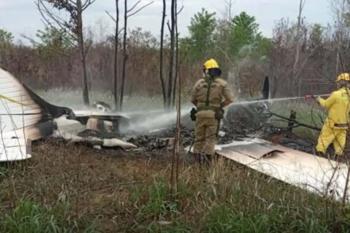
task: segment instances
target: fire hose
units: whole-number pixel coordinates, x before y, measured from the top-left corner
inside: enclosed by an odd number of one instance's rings
[[[292,111],[292,113],[290,117],[287,117],[270,111],[270,110],[266,110],[268,111],[267,114],[286,121],[288,122],[288,129],[299,127],[304,127],[313,130],[317,131],[321,131],[321,128],[315,126],[300,122],[295,119],[296,117],[296,112]],[[191,111],[191,117],[194,122],[196,119],[196,114],[197,112],[195,108],[194,107]],[[191,150],[194,144],[199,141],[205,140],[209,137],[214,136],[212,135],[210,135],[201,140],[195,140],[191,143],[189,152],[190,151],[191,153]],[[320,95],[315,96],[313,95],[303,97],[305,98],[305,99],[318,97],[319,96],[327,96],[330,94],[323,94],[325,95]],[[218,136],[218,133],[220,125],[219,123],[217,132],[215,135]]]

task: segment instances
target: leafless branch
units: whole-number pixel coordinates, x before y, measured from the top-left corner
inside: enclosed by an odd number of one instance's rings
[[[180,9],[177,11],[176,15],[178,15],[183,11],[184,7],[184,5],[182,5]]]
[[[23,38],[28,40],[31,44],[35,45],[39,45],[39,43],[32,38],[23,34],[21,34],[21,38],[22,36]]]
[[[53,14],[44,3],[42,0],[39,0],[35,2],[35,3],[45,25],[46,25],[52,28],[57,28],[58,25],[58,27],[68,33],[70,37],[71,37],[75,40],[77,40],[77,39],[76,35],[75,35],[68,30],[67,29],[67,22],[63,19],[57,15],[53,15]],[[57,26],[55,26],[51,21],[52,20]]]
[[[116,21],[115,17],[111,15],[108,11],[105,11],[106,14],[111,18],[114,23],[116,23]]]
[[[140,7],[140,8],[136,10],[132,13],[128,14],[128,17],[134,16],[135,15],[150,5],[154,3],[154,1],[152,1],[148,3]],[[128,12],[130,12],[129,10]]]
[[[122,33],[124,30],[124,28],[122,28],[118,31],[118,35]]]
[[[116,19],[113,17],[115,16],[113,16],[107,11],[104,12],[111,18],[111,20],[115,23],[116,23]],[[118,31],[118,35],[120,35],[124,30],[124,28],[122,28]]]
[[[169,32],[171,32],[171,27],[169,22],[168,20],[167,25]]]
[[[127,8],[127,13],[128,13],[134,10],[141,2],[141,0],[140,0],[136,2],[133,6],[128,9]]]
[[[83,11],[87,8],[96,1],[94,0],[89,0],[85,1],[86,2],[82,5],[82,9]]]
[[[315,47],[305,59],[301,65],[300,66],[297,72],[296,73],[295,77],[298,78],[300,78],[301,75],[309,60],[315,53],[319,47],[318,45],[317,47]]]
[[[69,0],[69,2],[71,5],[75,5],[76,7],[76,1],[72,0]]]
[[[87,44],[86,42],[85,49],[85,58],[89,52],[89,51],[93,44],[90,40]]]
[[[39,0],[36,2],[38,10],[46,24],[52,27],[54,27],[50,20],[50,19],[55,21],[55,23],[61,27],[63,23],[63,20],[57,19],[55,17],[54,19],[52,14],[45,4],[44,4],[42,0]]]

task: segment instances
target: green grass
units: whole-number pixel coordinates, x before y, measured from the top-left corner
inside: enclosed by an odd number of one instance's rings
[[[141,211],[143,216],[144,215],[148,216],[152,216],[156,219],[161,219],[167,216],[168,215],[172,215],[177,213],[177,206],[176,202],[171,202],[173,201],[168,200],[168,188],[167,183],[162,179],[160,180],[155,180],[153,184],[148,188],[148,199]]]
[[[64,217],[66,217],[66,208],[63,204],[58,205],[54,208],[46,208],[40,205],[28,200],[21,200],[18,204],[16,208],[14,209],[8,214],[3,217],[0,228],[1,232],[14,233],[71,233],[80,231],[81,232],[91,233],[96,232],[93,224],[82,227],[84,228],[80,230],[77,221],[70,221]]]
[[[233,232],[248,233],[277,232],[275,233],[284,232],[300,232],[321,233],[334,232],[330,225],[322,221],[312,214],[307,215],[303,215],[303,213],[287,213],[274,208],[267,213],[253,213],[255,214],[241,212],[225,205],[220,205],[212,208],[206,217],[204,223],[203,232],[214,233],[226,233]],[[345,226],[343,226],[343,230],[346,230]]]
[[[323,199],[318,196],[261,175],[257,173],[237,167],[223,161],[210,169],[193,167],[181,173],[178,193],[176,197],[176,204],[171,208],[168,195],[169,189],[166,182],[155,179],[144,194],[147,199],[138,206],[140,210],[136,228],[135,224],[132,232],[202,232],[215,233],[236,232],[243,233],[288,232],[292,233],[299,232],[319,233],[336,232],[350,232],[350,219],[340,204],[332,201]]]
[[[7,176],[8,172],[9,172],[8,168],[4,167],[5,166],[0,166],[0,181]]]
[[[246,216],[242,213],[235,213],[234,209],[232,209],[223,204],[218,206],[213,207],[208,214],[205,219],[203,232],[216,233],[221,233],[240,232],[244,233],[263,232],[271,232],[273,226],[269,222],[269,217],[266,215]]]

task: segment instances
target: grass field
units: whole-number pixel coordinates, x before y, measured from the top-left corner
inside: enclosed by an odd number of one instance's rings
[[[83,145],[75,146],[55,141],[46,141],[34,145],[33,158],[23,163],[9,164],[1,167],[0,178],[0,191],[1,205],[0,232],[172,232],[307,232],[350,232],[350,209],[332,201],[322,198],[261,175],[227,160],[222,160],[210,167],[203,167],[187,162],[181,162],[178,191],[174,197],[169,194],[170,152],[158,152],[150,153],[109,150],[96,151]]]

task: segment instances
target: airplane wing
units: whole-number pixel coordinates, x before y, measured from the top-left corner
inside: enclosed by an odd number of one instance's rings
[[[350,189],[349,185],[348,174],[349,168],[347,164],[334,161],[300,151],[295,150],[259,139],[249,139],[239,142],[237,141],[227,145],[221,145],[216,147],[219,155],[248,167],[256,171],[281,181],[320,195],[326,197],[330,197],[341,201],[346,193],[346,202],[350,203],[349,193]]]

